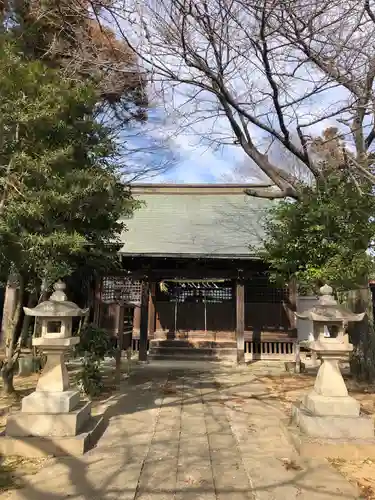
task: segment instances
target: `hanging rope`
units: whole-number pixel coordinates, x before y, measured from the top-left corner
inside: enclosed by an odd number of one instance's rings
[[[164,280],[160,282],[159,286],[161,291],[167,293],[169,288],[167,283],[173,283],[179,285],[183,287],[189,287],[197,289],[201,288],[219,288],[217,284],[219,283],[223,283],[227,280],[223,279],[198,280],[169,279],[171,280]]]

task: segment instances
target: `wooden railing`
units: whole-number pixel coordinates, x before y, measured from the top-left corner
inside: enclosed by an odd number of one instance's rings
[[[294,339],[274,339],[276,340],[252,341],[254,340],[245,341],[245,358],[250,359],[279,360],[295,360],[296,345]],[[132,338],[132,348],[134,352],[139,352],[139,338]],[[149,342],[148,347],[149,349]]]
[[[295,341],[291,339],[274,339],[276,340],[252,341],[245,341],[245,357],[250,357],[253,359],[262,359],[277,360],[282,359],[282,360],[295,358]]]

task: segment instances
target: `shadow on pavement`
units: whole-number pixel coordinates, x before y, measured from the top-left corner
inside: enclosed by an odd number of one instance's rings
[[[22,490],[11,492],[1,498],[31,500],[61,500],[65,499],[84,500],[178,500],[186,499],[225,500],[283,499],[320,500],[334,498],[353,499],[358,497],[326,485],[323,492],[321,485],[316,485],[314,479],[320,467],[329,465],[308,466],[304,465],[287,471],[283,480],[273,480],[272,467],[263,485],[252,485],[251,478],[236,482],[237,469],[245,470],[239,451],[225,449],[225,436],[229,439],[230,423],[223,403],[241,397],[237,395],[254,384],[254,393],[246,399],[254,399],[263,411],[278,415],[277,401],[273,401],[262,386],[257,387],[257,378],[247,376],[242,383],[231,383],[231,370],[226,370],[223,378],[218,370],[208,371],[154,368],[150,365],[135,370],[123,385],[121,394],[112,400],[112,405],[104,412],[105,424],[102,435],[96,447],[82,457],[69,456],[52,459],[36,476],[22,478]],[[200,416],[189,412],[197,405],[201,409],[211,431],[202,430]],[[183,439],[181,431],[185,417],[197,423]],[[194,480],[184,479],[190,470],[199,471],[201,479],[207,472],[207,479]],[[181,459],[181,445],[189,449],[189,435],[192,442],[192,450]],[[211,441],[219,443],[222,437],[224,445],[212,450]],[[229,473],[228,481],[216,475],[222,470]],[[215,455],[225,462],[221,465],[215,462]],[[283,492],[283,488],[294,488],[292,497],[287,489]],[[205,470],[204,464],[208,464],[211,470]],[[244,407],[237,410],[244,412]],[[201,443],[201,447],[194,444]]]

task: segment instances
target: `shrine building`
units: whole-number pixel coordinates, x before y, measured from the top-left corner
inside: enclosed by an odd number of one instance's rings
[[[132,196],[142,202],[131,218],[124,220],[127,230],[121,235],[122,247],[120,253],[122,271],[114,276],[103,276],[97,284],[95,302],[95,321],[116,335],[124,335],[124,346],[129,345],[130,339],[139,347],[139,358],[145,360],[148,356],[164,358],[173,357],[180,358],[191,353],[193,347],[200,348],[203,354],[218,354],[220,347],[227,349],[226,353],[236,352],[238,361],[243,361],[246,354],[267,358],[280,358],[292,354],[295,336],[295,331],[292,311],[295,307],[295,287],[278,288],[269,281],[267,265],[257,256],[263,237],[262,221],[272,201],[248,196],[244,190],[255,186],[240,184],[191,185],[167,184],[133,184]]]

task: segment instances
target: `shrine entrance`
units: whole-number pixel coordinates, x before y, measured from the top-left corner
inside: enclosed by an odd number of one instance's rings
[[[241,262],[227,259],[156,258],[136,257],[123,262],[124,271],[115,276],[104,276],[98,281],[95,312],[96,322],[116,336],[129,330],[129,334],[124,339],[124,345],[129,345],[132,336],[141,360],[147,360],[147,351],[151,341],[156,345],[160,341],[179,340],[192,343],[210,342],[222,344],[236,342],[238,353],[243,355],[246,347],[249,351],[254,348],[251,343],[256,343],[258,347],[263,342],[278,342],[289,337],[290,324],[286,306],[290,290],[274,287],[269,281],[265,265],[258,261]],[[121,304],[129,310],[128,325],[123,323]]]
[[[159,283],[156,292],[157,315],[156,330],[160,330],[178,334],[199,333],[204,335],[208,332],[224,331],[233,332],[235,328],[235,293],[233,280],[215,279],[208,280],[167,280]]]

